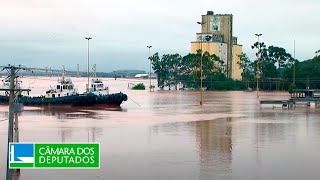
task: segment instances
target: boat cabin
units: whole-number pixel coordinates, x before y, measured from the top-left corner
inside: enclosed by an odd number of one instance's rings
[[[108,87],[105,87],[103,82],[101,81],[103,80],[97,79],[92,79],[91,85],[90,92],[95,94],[98,95],[105,95],[109,94],[109,90]]]
[[[60,82],[59,80],[58,82],[55,86],[50,88],[46,93],[46,97],[50,98],[61,97],[74,95],[78,94],[77,90],[74,88],[74,84],[72,83],[71,79],[67,79],[63,78]]]

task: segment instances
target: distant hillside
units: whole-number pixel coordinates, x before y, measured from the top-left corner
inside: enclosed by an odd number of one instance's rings
[[[316,79],[320,79],[320,56],[318,56],[312,59],[297,63],[296,66],[296,74],[297,78],[307,78]]]
[[[312,59],[300,62],[296,62],[295,71],[296,69],[296,85],[300,88],[306,88],[308,85],[310,89],[320,89],[320,56],[317,56]],[[285,78],[287,78],[292,79],[293,77],[293,67],[292,67],[285,72]]]
[[[98,72],[96,73],[98,77],[133,77],[137,74],[144,74],[147,72],[143,70],[114,70],[116,71],[108,72]],[[35,70],[33,71],[20,71],[19,74],[21,76],[59,76],[61,75],[61,71],[60,70],[52,71],[52,72],[48,70],[49,71],[41,71]],[[76,77],[78,75],[76,71],[73,71],[71,74],[67,69],[66,74],[68,76]],[[3,71],[1,73],[0,71],[0,76],[6,77],[10,74],[7,73],[9,72]],[[87,72],[79,72],[79,76],[82,77],[87,77]]]

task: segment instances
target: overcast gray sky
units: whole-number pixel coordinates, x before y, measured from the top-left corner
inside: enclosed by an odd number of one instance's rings
[[[262,40],[269,45],[276,45],[286,48],[289,53],[293,52],[293,40],[296,39],[296,57],[300,60],[310,59],[314,56],[314,52],[320,48],[320,23],[318,19],[320,7],[319,0],[233,0],[108,0],[0,0],[0,65],[12,63],[35,67],[50,67],[59,69],[64,65],[69,69],[76,69],[76,64],[80,64],[81,69],[85,70],[86,62],[86,53],[87,43],[84,37],[89,36],[94,37],[90,41],[91,63],[98,64],[98,71],[108,71],[122,69],[148,69],[148,52],[147,45],[153,45],[151,52],[168,53],[179,53],[185,56],[190,50],[190,42],[195,40],[195,34],[200,31],[200,26],[195,24],[208,9],[218,13],[230,13],[234,15],[234,35],[238,37],[238,43],[242,44],[245,52],[253,60],[254,54],[250,47],[256,40],[255,33],[263,33]]]

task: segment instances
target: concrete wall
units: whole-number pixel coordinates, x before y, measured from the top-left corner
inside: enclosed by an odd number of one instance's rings
[[[242,46],[240,45],[233,45],[233,55],[232,62],[233,60],[232,65],[233,65],[232,68],[232,78],[235,79],[240,80],[242,79],[242,75],[241,77],[242,70],[237,62],[240,60],[239,54],[240,56],[242,53]]]
[[[220,58],[222,60],[223,60],[225,65],[226,65],[227,57],[227,45],[226,43],[208,42],[202,42],[202,48],[203,52],[209,52],[210,54],[214,54]],[[197,53],[197,50],[201,49],[201,43],[199,42],[191,42],[191,53]]]
[[[202,22],[204,23],[201,28],[201,33],[206,33],[223,35],[224,37],[224,42],[227,42],[231,36],[231,23],[231,16],[233,15],[228,15],[202,15]],[[209,26],[213,24],[209,22],[214,18],[218,18],[220,21],[220,25],[219,30],[211,30],[213,29]]]

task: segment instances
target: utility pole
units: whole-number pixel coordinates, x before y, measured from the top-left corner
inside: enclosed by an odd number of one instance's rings
[[[259,57],[260,50],[260,46],[259,37],[263,35],[261,34],[255,34],[258,38],[258,46],[257,61],[256,80],[256,86],[257,98],[259,98],[259,86],[260,70],[259,66],[260,64],[260,55]]]
[[[151,93],[151,58],[150,49],[153,47],[151,46],[147,46],[148,49],[149,47],[149,59],[150,63],[149,72],[149,82],[150,80],[149,85],[149,90]]]
[[[296,72],[295,67],[295,62],[296,64],[295,55],[295,39],[294,41],[294,56],[293,69],[293,84],[295,84],[295,70]]]
[[[202,83],[203,79],[202,64],[202,60],[203,56],[202,51],[202,44],[203,38],[201,33],[200,46],[200,52],[201,50],[200,54],[201,52],[200,59],[200,106],[202,106],[203,102],[203,94]],[[205,22],[198,22],[196,23],[201,25],[201,26],[205,24]]]
[[[19,131],[18,116],[18,112],[19,114],[22,110],[22,105],[17,102],[19,102],[18,98],[19,98],[19,94],[20,94],[18,90],[18,97],[16,97],[15,96],[14,112],[15,119],[14,120],[14,137],[13,141],[15,142],[19,142]],[[16,86],[14,86],[18,89],[19,89],[22,87],[18,86],[18,84],[19,83],[17,77],[16,80]],[[20,172],[20,169],[19,170]]]
[[[14,107],[14,128],[13,126],[14,131],[13,138],[13,142],[19,142],[19,128],[18,117],[18,113],[22,112],[22,104],[20,103],[18,103],[18,98],[20,97],[16,97]],[[15,169],[13,173],[13,176],[20,176],[20,169]],[[19,82],[16,82],[16,86],[18,83]]]
[[[12,180],[12,169],[9,169],[9,152],[10,146],[9,148],[9,143],[13,142],[13,134],[14,110],[14,81],[16,73],[16,68],[12,67],[11,66],[10,79],[10,86],[9,103],[9,113],[8,136],[7,153],[7,169],[6,180]]]
[[[16,125],[14,117],[15,113],[15,91],[31,91],[28,89],[21,89],[18,85],[18,81],[16,85],[17,86],[17,90],[15,87],[15,83],[14,85],[15,78],[17,78],[16,73],[21,69],[25,70],[25,68],[8,65],[2,68],[5,69],[9,71],[10,73],[10,88],[8,89],[3,89],[1,87],[0,91],[7,91],[9,90],[10,94],[9,95],[9,110],[8,115],[9,113],[8,122],[8,133],[7,152],[7,163],[6,176],[6,180],[12,180],[13,173],[12,169],[9,168],[10,159],[9,154],[10,146],[9,148],[10,143],[14,142],[14,140],[17,141],[19,140],[18,135],[17,113],[16,116]],[[19,171],[20,170],[16,171],[19,172]],[[15,135],[15,140],[14,138]]]

